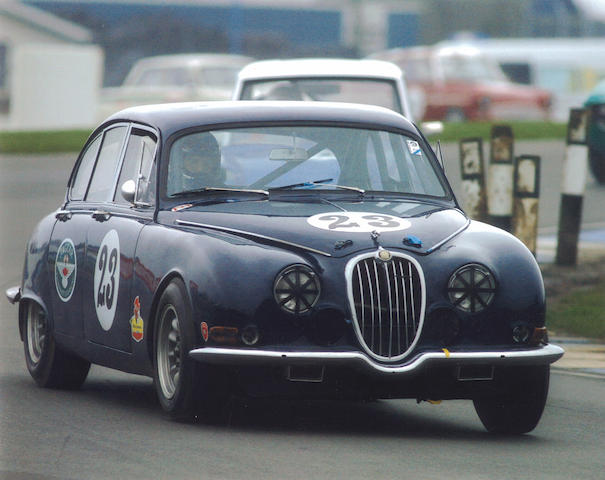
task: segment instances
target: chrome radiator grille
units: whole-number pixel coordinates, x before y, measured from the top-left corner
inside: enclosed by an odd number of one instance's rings
[[[375,253],[354,258],[347,266],[346,272],[348,285],[348,293],[356,332],[360,342],[368,354],[380,360],[394,361],[404,357],[413,346],[419,336],[423,321],[425,301],[424,278],[419,265],[409,257],[395,253],[390,261],[384,262],[376,258]]]

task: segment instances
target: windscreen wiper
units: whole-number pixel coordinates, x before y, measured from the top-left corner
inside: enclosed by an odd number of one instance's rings
[[[270,192],[275,191],[293,189],[299,187],[313,186],[318,184],[322,184],[328,182],[333,181],[333,178],[323,179],[314,181],[297,183],[275,187],[269,189]]]
[[[279,187],[268,188],[270,193],[277,191],[287,190],[294,189],[298,187],[304,187],[308,186],[310,187],[318,185],[324,185],[332,189],[338,189],[354,191],[358,193],[362,196],[365,194],[365,190],[360,188],[356,187],[334,184],[325,184],[328,182],[333,181],[332,178],[325,179],[309,182],[304,182],[281,186]]]
[[[265,190],[253,189],[246,189],[223,187],[202,187],[202,188],[187,190],[183,191],[170,195],[171,198],[186,196],[198,193],[214,192],[235,193],[257,194],[265,197],[269,197],[269,192]]]

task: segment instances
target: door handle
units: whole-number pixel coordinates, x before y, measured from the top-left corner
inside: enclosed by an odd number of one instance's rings
[[[99,210],[93,212],[92,217],[93,218],[98,221],[101,222],[108,221],[111,216],[110,212]]]
[[[56,213],[55,216],[56,219],[62,222],[65,222],[71,219],[72,216],[72,212],[65,210],[61,210]]]

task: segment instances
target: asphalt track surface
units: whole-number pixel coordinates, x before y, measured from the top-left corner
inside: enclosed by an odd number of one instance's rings
[[[58,207],[74,155],[28,157],[0,156],[0,256],[3,273],[0,288],[0,479],[23,480],[137,478],[280,479],[369,479],[419,478],[424,479],[535,479],[604,478],[605,382],[601,376],[586,376],[559,369],[553,370],[549,399],[543,418],[533,433],[519,437],[494,437],[485,432],[469,401],[451,401],[436,405],[406,400],[393,400],[368,403],[283,401],[237,398],[226,406],[226,417],[216,425],[175,423],[165,419],[157,402],[151,380],[94,366],[81,391],[44,390],[35,386],[26,369],[16,323],[16,309],[2,296],[5,288],[19,283],[25,243],[39,217]],[[557,195],[560,184],[556,172],[542,171],[543,179],[553,187],[544,194],[552,204],[550,208],[541,206],[541,228],[556,228]],[[588,182],[585,202],[587,226],[603,222],[604,188]],[[547,144],[534,147],[555,166],[561,159],[561,146]],[[457,167],[450,156],[446,167],[450,173]]]

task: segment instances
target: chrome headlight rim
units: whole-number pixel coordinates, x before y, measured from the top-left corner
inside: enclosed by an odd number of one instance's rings
[[[448,282],[447,291],[448,299],[456,309],[468,314],[474,314],[482,312],[488,308],[492,303],[496,295],[497,289],[497,284],[496,279],[492,272],[485,266],[478,263],[469,263],[458,268],[450,277]]]
[[[307,313],[313,309],[317,303],[321,294],[321,286],[318,274],[310,267],[303,264],[292,264],[281,270],[277,275],[274,282],[273,291],[274,299],[282,311],[291,314],[298,315]]]

